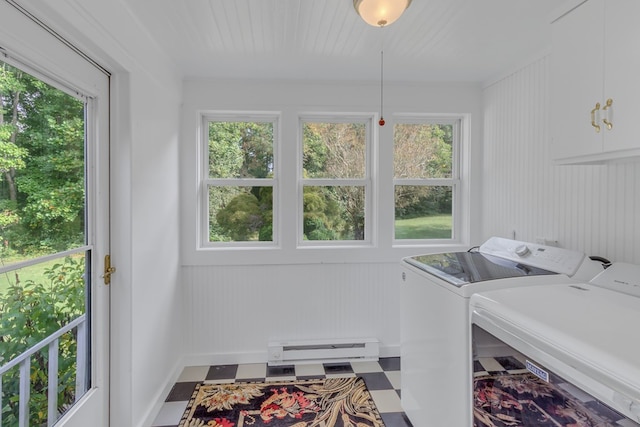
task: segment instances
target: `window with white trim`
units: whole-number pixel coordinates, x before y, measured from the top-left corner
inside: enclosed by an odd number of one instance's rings
[[[302,116],[300,120],[301,159],[298,171],[300,185],[299,192],[299,244],[304,246],[330,244],[366,244],[372,242],[372,193],[371,182],[372,120],[371,116],[333,115]]]
[[[202,228],[206,234],[203,238],[204,246],[247,246],[274,245],[277,236],[274,223],[277,192],[275,186],[277,175],[277,146],[279,119],[277,114],[205,114],[203,118],[202,146],[203,150],[203,184],[202,195],[204,202],[201,207],[205,211],[202,216],[206,223]]]
[[[395,242],[405,242],[453,240],[456,236],[456,208],[459,204],[460,174],[459,165],[460,129],[461,120],[448,118],[399,118],[394,126],[394,208],[395,212],[394,231]]]

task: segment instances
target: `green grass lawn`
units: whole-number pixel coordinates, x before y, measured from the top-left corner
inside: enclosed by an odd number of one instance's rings
[[[24,268],[21,269],[0,274],[0,294],[4,294],[5,290],[15,283],[17,279],[23,284],[30,280],[42,283],[48,283],[48,279],[44,276],[44,271],[52,266],[56,263],[61,263],[63,259],[56,259]],[[18,277],[16,278],[16,273]]]
[[[434,216],[421,217],[409,219],[401,219],[395,221],[395,239],[450,239],[452,236],[452,215],[432,215]]]

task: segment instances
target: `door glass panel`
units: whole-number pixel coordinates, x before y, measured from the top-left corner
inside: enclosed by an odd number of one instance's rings
[[[2,381],[2,426],[12,426],[28,420],[28,425],[51,425],[87,391],[89,384],[89,334],[87,306],[90,276],[88,268],[91,253],[86,230],[85,102],[18,68],[0,61],[0,91],[1,101],[0,130],[0,315],[0,370]]]

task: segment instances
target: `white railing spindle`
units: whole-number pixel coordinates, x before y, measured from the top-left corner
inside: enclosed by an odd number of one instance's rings
[[[48,383],[47,387],[48,391],[48,412],[47,423],[48,427],[53,426],[57,421],[58,391],[57,392],[58,384],[58,358],[59,340],[56,339],[49,344],[48,355],[49,353],[48,370]]]
[[[88,355],[87,354],[88,347],[87,345],[86,322],[83,322],[77,325],[77,341],[76,364],[76,388],[75,401],[77,402],[82,396],[86,388],[87,360]]]
[[[29,411],[30,389],[30,357],[23,360],[20,364],[19,396],[19,427],[29,427]]]
[[[86,315],[82,315],[30,348],[19,356],[0,367],[0,408],[2,408],[2,381],[4,374],[14,367],[19,366],[19,410],[18,427],[29,427],[29,405],[31,386],[30,379],[31,357],[43,348],[48,347],[49,359],[48,372],[48,426],[53,426],[57,421],[58,366],[59,338],[77,327],[76,383],[76,401],[84,394],[87,383],[88,349]],[[2,425],[2,415],[0,409],[0,425]]]

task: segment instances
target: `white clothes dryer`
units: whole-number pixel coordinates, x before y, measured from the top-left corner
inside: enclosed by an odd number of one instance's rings
[[[471,371],[469,362],[472,356],[470,341],[469,299],[474,293],[505,288],[576,282],[572,277],[591,278],[602,270],[602,264],[591,260],[580,252],[507,239],[492,237],[476,250],[413,256],[402,260],[401,368],[402,406],[414,427],[447,426],[468,426],[471,419]]]
[[[566,417],[564,425],[640,426],[640,341],[634,331],[640,323],[640,267],[627,264],[614,264],[588,283],[560,283],[546,286],[503,289],[473,295],[470,300],[472,343],[484,355],[473,363],[485,364],[490,352],[495,356],[515,357],[524,369],[539,379],[529,376],[550,390],[556,390],[561,397],[560,402],[550,407],[538,403],[539,418]],[[476,399],[476,426],[486,426],[485,421],[497,416],[501,409],[484,405]],[[534,425],[519,417],[524,410],[512,412],[514,423],[521,426]],[[521,394],[528,402],[533,398],[521,387],[515,387],[518,391],[509,393],[517,399]],[[490,375],[502,382],[504,375]],[[506,384],[514,384],[516,380],[508,379]],[[508,375],[519,375],[517,371]]]

